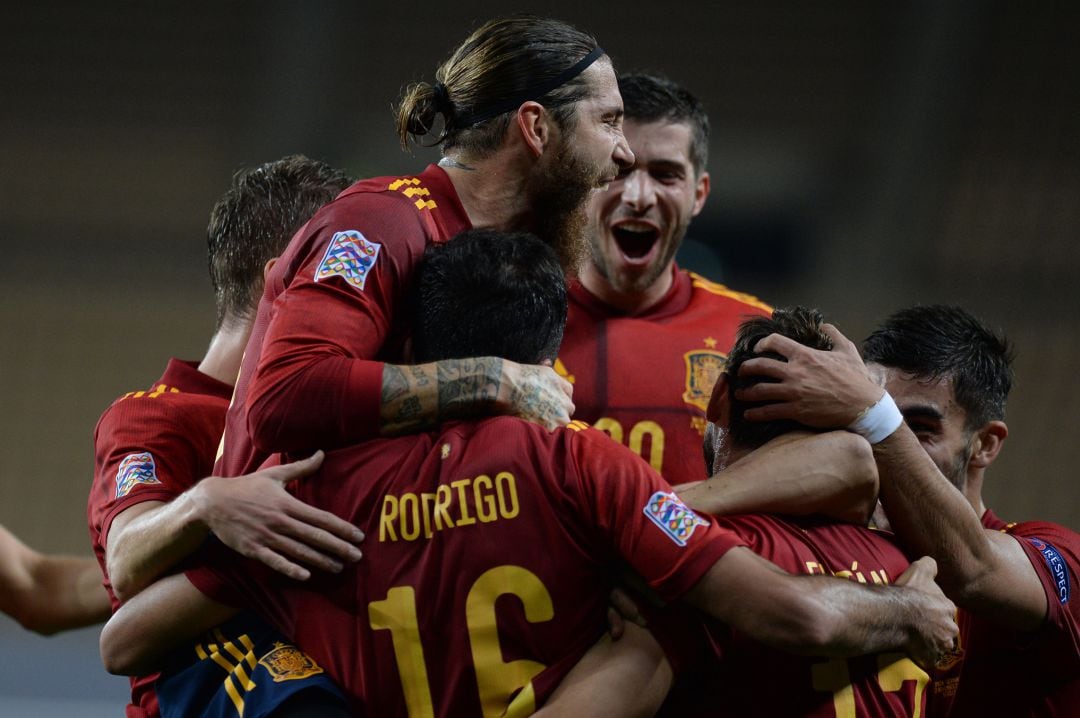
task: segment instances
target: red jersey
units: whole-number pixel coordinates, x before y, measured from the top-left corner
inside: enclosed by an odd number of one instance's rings
[[[94,432],[95,474],[88,501],[88,520],[91,543],[104,575],[104,583],[115,610],[119,603],[113,593],[106,569],[107,540],[112,521],[122,511],[144,501],[170,501],[212,472],[212,458],[219,443],[232,390],[230,386],[198,371],[197,364],[171,359],[162,377],[147,390],[130,392],[116,400],[101,416]],[[127,709],[128,718],[158,715],[158,708],[153,686],[157,675],[132,678],[132,703]]]
[[[959,614],[960,637],[957,651],[939,672],[937,683],[942,688],[933,695],[931,706],[941,715],[962,716],[1070,717],[1080,716],[1080,589],[1077,578],[1080,567],[1080,534],[1059,525],[1046,522],[1005,523],[988,510],[982,518],[984,527],[1008,533],[1020,543],[1042,582],[1048,602],[1048,612],[1043,627],[1031,634],[1017,634],[964,611]]]
[[[300,229],[268,276],[228,416],[219,475],[236,476],[255,470],[272,452],[335,448],[378,435],[383,360],[398,360],[403,340],[410,333],[398,311],[410,288],[413,271],[428,244],[445,241],[471,225],[444,170],[432,165],[419,175],[361,180],[322,208]]]
[[[702,479],[707,476],[701,448],[706,421],[705,414],[714,384],[722,371],[739,324],[748,317],[769,315],[772,308],[749,295],[737,293],[702,277],[673,267],[674,285],[660,301],[639,314],[628,316],[600,301],[577,282],[570,288],[568,322],[556,369],[574,385],[575,418],[589,422],[645,459],[673,485]]]
[[[844,659],[828,659],[797,656],[777,651],[737,634],[721,642],[723,661],[714,686],[710,714],[721,716],[802,716],[818,718],[841,718],[853,716],[902,717],[925,715],[928,674],[899,652]],[[746,515],[715,519],[719,525],[735,532],[752,550],[793,574],[830,574],[862,583],[890,585],[907,569],[909,562],[888,533],[851,525],[767,515]]]
[[[672,600],[692,587],[727,550],[743,542],[685,508],[658,474],[608,437],[577,422],[554,432],[510,416],[448,424],[439,432],[374,441],[328,454],[320,475],[294,483],[297,497],[356,523],[368,536],[364,558],[337,576],[316,576],[305,583],[294,582],[226,551],[215,552],[208,567],[187,573],[194,584],[219,601],[252,605],[335,677],[368,716],[524,715],[543,702],[565,674],[604,631],[612,562],[624,560],[664,597]]]

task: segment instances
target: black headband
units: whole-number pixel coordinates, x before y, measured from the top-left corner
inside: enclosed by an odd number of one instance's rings
[[[528,88],[514,96],[489,107],[485,110],[468,115],[455,116],[453,124],[459,128],[470,127],[517,108],[524,102],[537,99],[556,89],[583,72],[599,58],[605,54],[601,47],[597,47],[576,63],[551,79]]]

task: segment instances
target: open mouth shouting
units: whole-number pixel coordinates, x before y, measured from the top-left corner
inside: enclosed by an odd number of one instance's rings
[[[659,245],[660,231],[658,227],[650,222],[634,219],[618,221],[610,226],[611,234],[622,256],[623,260],[630,264],[641,265],[647,264],[654,256]]]

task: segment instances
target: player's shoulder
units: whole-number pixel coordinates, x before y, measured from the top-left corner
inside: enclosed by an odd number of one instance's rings
[[[689,270],[679,270],[685,273],[691,285],[693,300],[705,302],[720,303],[742,307],[742,311],[747,314],[763,314],[770,315],[773,311],[773,307],[751,294],[736,291],[720,283],[712,281],[701,275]]]
[[[383,216],[392,217],[400,221],[420,221],[426,213],[439,208],[438,190],[422,175],[405,174],[383,176],[360,180],[345,190],[334,200],[323,208],[329,215],[344,215],[359,219],[375,208]]]
[[[563,441],[569,444],[575,444],[583,447],[589,451],[600,451],[607,452],[620,445],[613,441],[607,433],[598,429],[589,423],[582,420],[573,420],[567,425],[559,429]]]
[[[1080,556],[1080,533],[1060,524],[1044,521],[1026,521],[1015,523],[1009,523],[1002,531],[1018,539],[1027,541],[1040,551],[1045,552],[1047,545],[1069,553],[1074,556]]]
[[[223,421],[228,408],[229,401],[222,397],[182,390],[176,387],[160,383],[150,388],[126,392],[113,401],[100,416],[95,431],[95,441],[117,434],[128,434],[149,431],[162,434],[174,426],[181,434],[194,423],[199,423]]]

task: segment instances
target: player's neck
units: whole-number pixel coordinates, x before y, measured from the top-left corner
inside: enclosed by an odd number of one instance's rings
[[[620,291],[599,271],[594,263],[590,261],[585,263],[579,275],[579,281],[588,291],[605,304],[629,315],[639,314],[654,306],[662,300],[671,288],[674,278],[673,264],[669,264],[656,280],[641,291]]]
[[[231,320],[227,319],[213,337],[205,355],[198,367],[199,371],[230,386],[235,385],[238,376],[246,345],[252,329],[252,320]]]
[[[490,157],[477,161],[467,160],[455,157],[445,157],[439,164],[446,172],[471,223],[474,228],[519,229],[526,225],[529,210],[525,183],[526,173],[513,166],[513,161],[503,153],[497,152]]]

